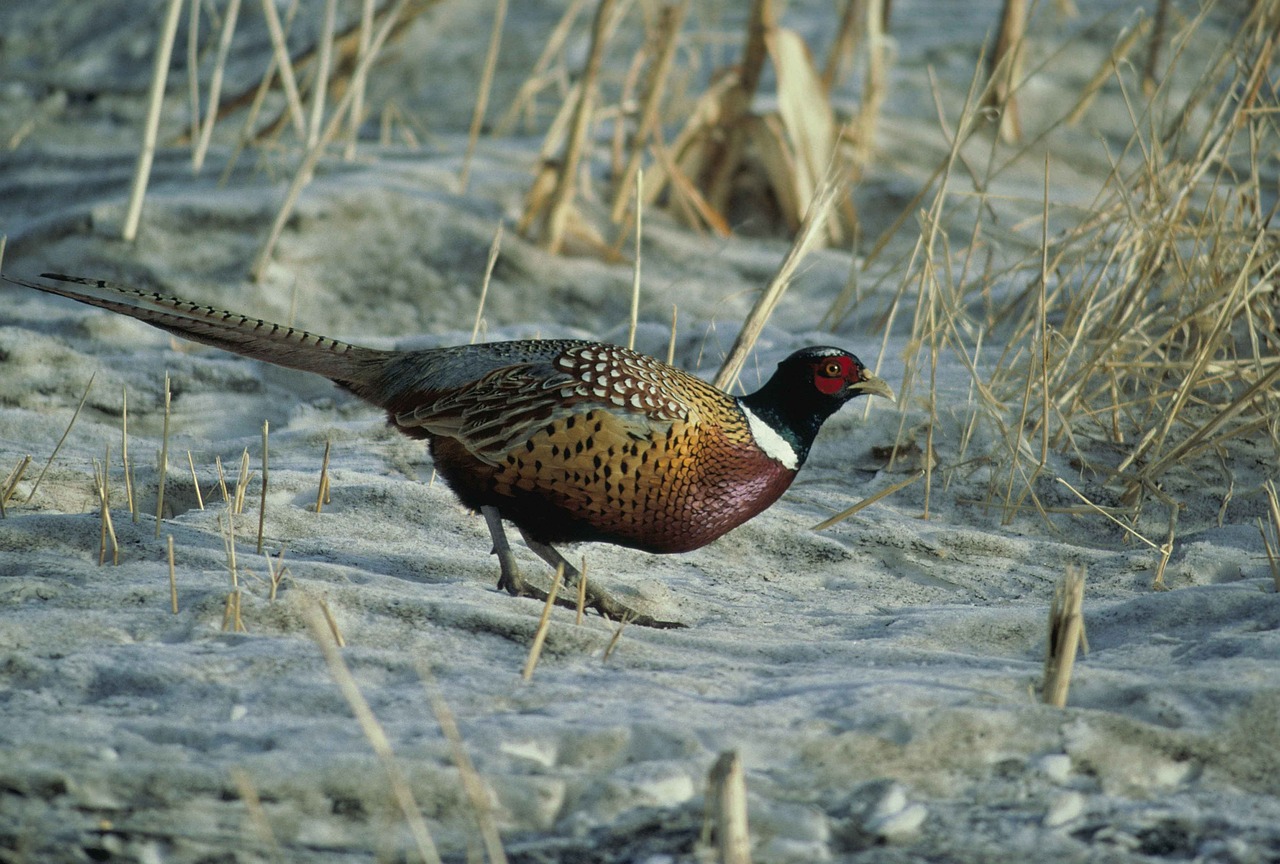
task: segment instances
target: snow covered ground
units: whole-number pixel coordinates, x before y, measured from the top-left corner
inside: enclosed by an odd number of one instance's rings
[[[413,839],[385,770],[329,670],[308,620],[323,600],[347,643],[342,653],[445,860],[482,860],[476,816],[431,703],[435,692],[449,708],[484,784],[510,860],[674,863],[698,858],[707,772],[719,753],[736,749],[745,765],[754,861],[1280,861],[1280,610],[1248,495],[1218,512],[1226,487],[1188,491],[1165,593],[1150,590],[1158,554],[1091,517],[1057,523],[985,510],[986,475],[958,470],[932,488],[927,520],[920,482],[819,533],[814,524],[905,477],[873,452],[929,416],[921,401],[856,403],[827,424],[800,479],[773,509],[704,550],[667,558],[596,545],[567,550],[615,593],[688,627],[664,632],[628,626],[606,659],[615,624],[557,608],[534,678],[520,677],[542,606],[499,593],[485,525],[435,482],[426,448],[387,429],[380,415],[319,380],[182,343],[131,320],[0,285],[0,479],[29,455],[34,458],[0,522],[0,861],[416,861]],[[0,154],[0,231],[8,235],[4,271],[28,277],[47,270],[108,278],[375,346],[449,344],[468,340],[489,244],[499,221],[518,219],[540,137],[482,138],[467,194],[455,183],[491,10],[488,4],[443,3],[416,23],[376,72],[372,90],[427,126],[421,147],[367,142],[354,163],[322,162],[260,285],[246,277],[295,165],[295,150],[250,149],[221,184],[232,143],[217,139],[205,172],[193,178],[187,149],[162,148],[137,243],[119,241],[161,3],[55,1],[0,9],[0,132],[16,146]],[[946,151],[928,89],[929,69],[960,100],[999,3],[894,2],[895,66],[876,159],[856,199],[870,234],[886,226]],[[785,239],[701,237],[647,213],[639,348],[665,354],[672,305],[679,305],[677,363],[712,375],[754,296],[783,259]],[[551,256],[507,231],[485,308],[485,338],[574,335],[625,340],[631,266]],[[833,333],[818,326],[849,272],[849,252],[827,249],[807,260],[742,378],[749,387],[791,349],[814,342],[847,345],[897,387],[910,344],[895,332],[883,353],[874,315],[854,314]],[[1031,89],[1027,121],[1081,87],[1131,16],[1127,4],[1081,4],[1082,18],[1064,22],[1043,2],[1032,20],[1036,46],[1054,46],[1071,28],[1087,35]],[[1079,659],[1066,710],[1039,702],[1049,598],[1068,564],[1085,566],[1088,654]],[[1109,168],[1104,138],[1129,122],[1118,92],[1106,90],[1086,127],[1054,138],[1054,200],[1087,203]],[[509,103],[559,14],[559,3],[512,4],[491,115]],[[229,582],[218,458],[232,486],[246,448],[255,474],[236,525],[244,633],[223,628]],[[958,461],[972,405],[968,372],[954,364],[940,369],[935,447],[941,467]],[[247,4],[229,71],[236,89],[252,83],[270,55],[257,4]],[[990,206],[1038,213],[1043,183],[1036,157],[1005,175]],[[271,426],[264,548],[288,567],[274,599],[257,541],[262,421]],[[792,2],[781,15],[824,56],[834,20],[831,4]],[[99,566],[101,523],[93,466],[107,458],[120,564]],[[173,382],[165,518],[158,535],[154,517],[166,371]],[[741,11],[697,3],[690,22],[739,45]],[[119,456],[125,392],[139,516],[130,519]],[[175,69],[162,143],[183,129],[185,84]],[[93,377],[82,412],[33,496],[33,485]],[[330,442],[331,503],[314,512],[325,442]],[[179,611],[171,612],[166,538],[172,536]],[[892,248],[909,254],[916,226],[908,222]],[[1249,476],[1277,474],[1264,457]],[[527,573],[541,564],[520,548]]]

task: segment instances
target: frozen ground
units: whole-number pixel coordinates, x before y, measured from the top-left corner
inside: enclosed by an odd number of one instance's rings
[[[883,470],[872,449],[893,443],[901,416],[888,402],[855,405],[827,425],[800,480],[775,508],[704,550],[674,558],[583,546],[592,577],[686,630],[627,629],[606,661],[613,624],[557,609],[535,678],[520,676],[541,606],[497,592],[485,528],[432,479],[429,456],[323,381],[179,343],[132,321],[0,286],[0,479],[28,453],[35,459],[0,522],[0,861],[413,861],[416,856],[386,776],[305,623],[323,598],[346,639],[343,655],[382,726],[445,860],[481,860],[474,816],[423,682],[423,669],[453,714],[489,794],[512,861],[694,862],[709,766],[727,749],[744,759],[755,861],[1280,861],[1280,611],[1244,485],[1277,469],[1245,449],[1228,455],[1243,484],[1218,520],[1224,488],[1189,488],[1166,593],[1150,591],[1156,555],[1098,521],[1002,520],[970,502],[987,494],[984,473],[957,471],[933,487],[928,520],[919,482],[820,534],[813,524],[906,476]],[[150,64],[154,4],[59,1],[0,9],[0,133],[18,143],[0,156],[0,231],[9,236],[4,270],[28,277],[46,269],[112,278],[369,344],[442,344],[467,340],[489,243],[498,221],[518,217],[538,138],[482,140],[470,192],[457,195],[456,178],[489,9],[444,2],[401,41],[376,79],[430,129],[421,149],[368,144],[355,165],[325,164],[305,194],[262,285],[245,276],[282,194],[293,156],[254,151],[219,185],[231,146],[216,143],[207,172],[192,179],[185,149],[162,151],[137,244],[118,241]],[[886,225],[944,153],[925,67],[959,100],[999,3],[894,2],[895,70],[877,162],[858,195],[871,234]],[[710,374],[787,245],[781,239],[719,240],[692,235],[654,214],[647,218],[640,348],[664,353],[671,305],[680,305],[678,363]],[[549,256],[508,232],[485,309],[488,338],[571,334],[624,339],[631,268]],[[855,315],[835,334],[817,326],[849,270],[845,251],[813,255],[773,320],[745,382],[796,346],[827,341],[852,347],[896,385],[908,345],[895,334],[882,357],[873,314]],[[255,549],[259,492],[255,477],[237,525],[246,634],[222,629],[228,579],[214,458],[233,476],[246,447],[257,471],[262,421],[272,429],[264,546],[289,566],[273,603]],[[1048,601],[1067,564],[1085,565],[1088,642],[1065,711],[1038,702]],[[1109,167],[1102,142],[1126,135],[1123,104],[1108,92],[1085,128],[1055,138],[1055,200],[1086,204]],[[1125,3],[1064,25],[1041,3],[1035,35],[1046,46],[1088,21],[1090,38],[1039,84],[1027,112],[1083,85],[1130,14]],[[493,105],[504,109],[557,17],[556,4],[514,4]],[[935,439],[941,467],[955,463],[970,409],[965,371],[943,368]],[[100,522],[92,472],[108,448],[119,566],[98,566]],[[231,89],[249,84],[267,57],[257,4],[246,4]],[[157,540],[154,511],[165,371],[174,382],[166,516]],[[994,202],[1015,219],[1039,211],[1041,176],[1009,171]],[[831,4],[792,3],[783,15],[825,54]],[[121,401],[126,390],[140,517],[130,520],[119,462]],[[84,410],[33,497],[27,497],[93,375]],[[331,441],[332,502],[317,515],[313,506],[325,442]],[[690,20],[737,34],[738,14],[705,4]],[[165,535],[174,537],[179,612],[170,612]],[[174,83],[168,132],[182,128],[184,84]],[[207,509],[199,509],[186,453],[190,452]],[[907,429],[928,416],[909,403]]]

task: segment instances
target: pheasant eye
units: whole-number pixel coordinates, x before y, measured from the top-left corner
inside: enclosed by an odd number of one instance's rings
[[[823,371],[827,377],[841,377],[843,373],[842,367],[837,363],[835,361],[827,363]]]

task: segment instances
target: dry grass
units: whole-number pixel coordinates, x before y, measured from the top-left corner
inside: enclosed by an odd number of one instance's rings
[[[11,470],[4,482],[0,486],[0,518],[7,515],[6,507],[18,484],[21,480],[32,460],[31,455],[26,455],[15,468]]]
[[[1095,201],[1081,212],[1053,204],[1050,191],[1053,168],[1045,146],[1075,110],[1012,151],[991,143],[985,172],[971,158],[984,122],[972,94],[956,118],[940,108],[941,125],[952,146],[933,178],[920,239],[900,275],[900,288],[880,316],[886,332],[910,315],[902,404],[918,399],[928,413],[927,433],[938,424],[936,377],[937,364],[957,362],[972,376],[971,421],[952,471],[986,467],[989,505],[998,508],[1005,523],[1029,506],[1047,519],[1053,510],[1051,456],[1064,455],[1108,512],[1133,528],[1154,505],[1168,526],[1155,581],[1160,582],[1177,531],[1178,490],[1204,484],[1223,465],[1218,454],[1241,440],[1280,460],[1280,342],[1275,284],[1280,254],[1261,163],[1276,140],[1275,115],[1261,103],[1262,83],[1275,48],[1275,25],[1258,10],[1183,98],[1159,87],[1146,104],[1134,104],[1130,79],[1113,66],[1110,86],[1118,87],[1131,109],[1132,134]],[[997,224],[984,202],[997,178],[1030,159],[1042,160],[1046,189],[1035,224]],[[993,430],[996,444],[984,453],[969,453],[977,424]],[[876,244],[851,284],[861,287],[886,245]],[[852,311],[851,296],[834,302],[827,319],[838,324]],[[1204,22],[1197,18],[1173,40],[1180,43]],[[983,352],[984,338],[1004,346],[998,355]],[[898,445],[910,437],[905,415]],[[951,245],[955,235],[969,238],[959,249]],[[1034,228],[1036,241],[1016,235]]]
[[[663,3],[651,8],[621,4],[615,14],[610,0],[597,4],[591,35],[592,50],[574,85],[564,90],[560,110],[547,129],[540,163],[528,191],[519,230],[557,251],[594,254],[612,260],[619,256],[637,214],[636,201],[660,205],[693,228],[729,235],[743,188],[766,188],[774,209],[764,219],[798,232],[832,166],[839,166],[841,192],[847,193],[860,159],[865,164],[882,95],[886,56],[882,4],[848,4],[841,16],[842,34],[824,73],[820,73],[799,33],[778,24],[774,0],[754,0],[746,25],[739,63],[711,78],[691,108],[672,108],[673,81],[692,72],[676,66],[677,55],[695,64],[703,34],[685,29],[688,3]],[[602,230],[572,204],[582,177],[591,176],[577,167],[590,157],[588,126],[607,118],[614,121],[608,176],[609,217],[617,227],[613,243],[602,243]],[[581,10],[576,3],[565,12],[517,97],[498,126],[499,135],[511,129],[520,113],[528,114],[538,92],[569,77],[564,47]],[[643,14],[646,37],[633,56],[620,89],[605,93],[598,80],[599,55],[623,17]],[[841,117],[828,95],[837,57],[849,54],[861,37],[869,42],[865,99],[856,117]],[[848,194],[840,196],[836,217],[826,224],[823,242],[844,242],[856,233],[856,217]],[[777,78],[777,110],[758,114],[751,107],[768,64]],[[632,193],[644,161],[649,163],[638,197]],[[866,14],[866,27],[853,27],[854,18]],[[679,129],[669,141],[666,129]],[[759,222],[759,213],[745,217]]]
[[[231,498],[229,509],[232,515],[241,515],[244,511],[244,505],[251,479],[250,458],[247,448],[242,453],[239,470]]]
[[[246,632],[241,612],[243,595],[240,583],[240,570],[237,558],[235,531],[235,511],[229,507],[225,514],[225,529],[223,517],[219,516],[217,522],[223,538],[226,561],[229,577],[230,587],[225,600],[222,627],[223,631]]]
[[[901,281],[880,318],[886,339],[905,328],[910,346],[901,394],[922,401],[929,420],[911,427],[905,411],[895,450],[911,451],[917,427],[924,438],[918,448],[932,454],[938,426],[938,365],[954,356],[973,378],[970,420],[962,434],[959,458],[941,472],[944,486],[958,470],[987,470],[986,504],[1008,522],[1028,509],[1045,517],[1073,510],[1054,500],[1052,481],[1063,454],[1088,482],[1089,504],[1134,528],[1154,506],[1165,526],[1154,581],[1159,586],[1178,531],[1178,488],[1219,464],[1222,447],[1236,439],[1254,439],[1280,458],[1276,296],[1277,242],[1260,164],[1275,141],[1274,113],[1262,106],[1277,28],[1260,5],[1187,93],[1155,83],[1150,61],[1142,80],[1150,95],[1140,102],[1123,60],[1149,34],[1148,58],[1164,43],[1182,45],[1204,24],[1203,14],[1172,35],[1140,21],[1119,34],[1110,56],[1061,117],[1010,148],[990,141],[985,165],[974,158],[992,124],[983,106],[999,107],[999,137],[1013,143],[1024,136],[1016,104],[1023,86],[1073,47],[1068,41],[1046,56],[1031,56],[1025,43],[1026,4],[1010,0],[989,68],[976,63],[972,86],[958,114],[939,99],[939,124],[950,148],[924,187],[851,274],[849,290],[834,300],[825,321],[836,326],[848,316],[892,237],[914,216],[922,229],[914,254],[887,270]],[[635,219],[623,207],[644,146],[652,163],[641,201],[659,200],[694,225],[728,231],[729,171],[750,152],[759,159],[794,231],[817,194],[816,168],[830,171],[838,203],[868,156],[884,69],[875,45],[884,37],[884,7],[868,3],[864,22],[849,3],[839,19],[839,38],[822,76],[810,66],[798,38],[777,23],[772,2],[756,0],[746,30],[740,62],[731,76],[711,81],[675,140],[664,142],[654,119],[675,42],[684,37],[672,8],[664,6],[632,68],[648,68],[642,105],[614,180],[612,219]],[[1095,202],[1081,211],[1056,204],[1050,146],[1056,133],[1083,120],[1106,88],[1118,89],[1131,112],[1132,132]],[[839,132],[829,107],[813,104],[812,92],[861,41],[867,42],[864,104],[854,126]],[[1026,224],[998,224],[988,196],[996,182],[1031,159],[1040,161],[1044,184],[1033,240]],[[765,291],[718,381],[727,386],[778,295]],[[765,63],[772,62],[778,77],[778,115],[758,118],[748,111]],[[545,73],[578,12],[569,10],[538,63]],[[839,206],[824,239],[846,238],[854,224]],[[573,92],[548,138],[566,135],[568,110],[586,97]],[[925,517],[935,490],[935,467],[925,462]],[[975,453],[978,428],[994,429],[997,445]],[[1188,79],[1175,50],[1162,80]],[[544,176],[539,196],[551,196],[562,175]],[[982,349],[995,336],[1004,348],[997,356]]]
[[[493,272],[499,256],[504,232],[503,225],[499,223],[489,249],[484,275],[482,282],[474,321],[469,344],[475,344],[480,334],[484,320],[483,315]]]
[[[110,497],[109,476],[110,452],[108,444],[101,464],[95,459],[93,463],[94,471],[94,486],[99,503],[101,524],[99,562],[100,566],[105,563],[108,545],[110,545],[113,565],[119,565],[119,546],[110,512]]]
[[[575,625],[581,626],[584,619],[588,589],[588,568],[585,554],[582,559],[577,588],[577,592],[575,616]],[[1280,513],[1278,513],[1278,524],[1280,524]]]
[[[25,499],[28,503],[32,501],[41,482],[63,446],[83,408],[97,373],[93,373],[90,377],[75,410],[61,436],[33,484]],[[10,494],[19,479],[14,478],[6,491]],[[26,465],[24,461],[22,469],[25,470]],[[19,478],[21,472],[17,472]]]
[[[898,482],[887,486],[823,521],[813,526],[813,531],[821,531],[831,527],[885,498],[917,482],[923,477],[925,472],[919,471]]]
[[[800,263],[822,234],[836,197],[843,186],[836,177],[829,175],[818,190],[793,243],[777,272],[759,296],[746,318],[734,344],[713,381],[716,387],[727,390],[735,383],[755,343],[792,280]]]
[[[1021,141],[1022,129],[1015,93],[1016,84],[1021,77],[1024,63],[1024,46],[1028,12],[1026,0],[1004,0],[995,46],[990,56],[989,75],[990,85],[984,98],[984,105],[998,112],[1000,137],[1007,142]]]

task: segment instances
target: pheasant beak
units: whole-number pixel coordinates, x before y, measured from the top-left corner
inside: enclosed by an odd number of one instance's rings
[[[881,378],[868,371],[864,370],[860,372],[860,380],[848,388],[856,395],[860,394],[880,396],[891,401],[896,401],[892,388]]]

